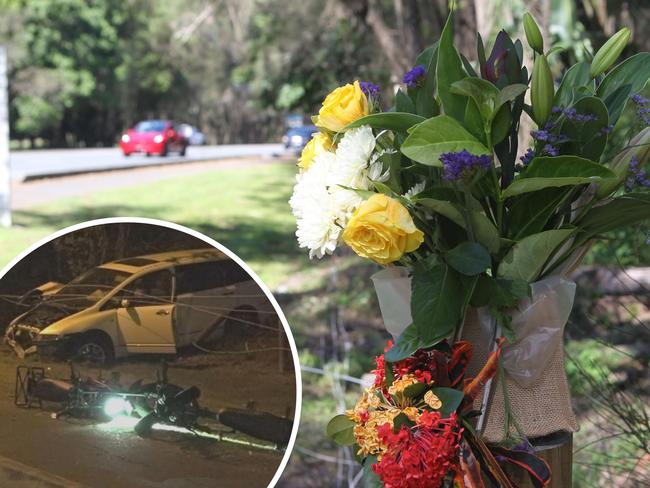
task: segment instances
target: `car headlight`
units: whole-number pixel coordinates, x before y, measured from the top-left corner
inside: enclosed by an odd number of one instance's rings
[[[123,136],[122,134],[121,141],[125,143],[131,142],[130,141],[130,136],[128,134],[124,134]]]
[[[291,137],[291,139],[292,143],[297,144],[302,144],[303,140],[303,137],[299,135],[295,135]]]
[[[154,136],[153,141],[156,143],[161,143],[164,139],[163,135],[159,134]]]

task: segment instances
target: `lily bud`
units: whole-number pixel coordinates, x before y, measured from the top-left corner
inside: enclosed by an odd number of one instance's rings
[[[531,82],[531,100],[534,118],[538,126],[543,126],[550,116],[553,104],[554,94],[554,87],[552,75],[547,59],[544,55],[537,55],[534,65]]]
[[[523,24],[526,37],[528,43],[531,48],[539,54],[543,54],[543,37],[541,32],[534,18],[531,14],[527,12],[523,17]]]
[[[607,41],[598,51],[592,61],[589,73],[592,78],[594,78],[600,75],[610,68],[618,58],[629,41],[632,32],[627,28],[622,28]]]

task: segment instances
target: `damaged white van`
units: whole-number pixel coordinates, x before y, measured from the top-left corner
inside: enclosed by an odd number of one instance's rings
[[[257,284],[240,265],[215,248],[169,252],[122,259],[93,268],[47,296],[30,310],[13,320],[5,332],[5,341],[21,356],[37,351],[41,354],[76,358],[101,363],[132,354],[150,353],[173,354],[179,348],[194,344],[215,344],[227,329],[251,330],[256,327],[267,328],[277,320],[272,304]]]

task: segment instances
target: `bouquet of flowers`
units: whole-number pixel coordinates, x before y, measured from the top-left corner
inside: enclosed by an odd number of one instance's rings
[[[461,487],[486,486],[482,483],[481,466],[486,466],[485,475],[496,486],[507,487],[514,486],[501,468],[501,464],[511,464],[526,470],[535,486],[546,486],[551,475],[548,465],[534,455],[529,445],[525,442],[511,448],[492,446],[488,448],[475,433],[470,423],[471,417],[477,413],[472,410],[472,404],[483,384],[495,374],[501,351],[502,339],[476,378],[465,380],[465,373],[472,354],[472,345],[464,341],[457,342],[450,347],[446,340],[431,348],[418,350],[410,357],[390,364],[383,355],[376,358],[377,366],[373,385],[365,391],[354,407],[345,414],[333,418],[328,425],[328,434],[339,444],[356,444],[364,465],[367,485],[383,483],[387,487],[421,487],[440,486],[447,481]]]
[[[492,335],[470,344],[475,349],[489,343],[488,367],[472,368],[481,391],[495,371],[503,372],[504,350],[528,333],[516,313],[525,300],[535,300],[535,286],[554,276],[563,276],[578,263],[592,242],[607,232],[650,218],[650,182],[644,169],[650,158],[649,102],[640,94],[650,77],[650,53],[639,53],[615,65],[631,34],[626,27],[610,38],[589,62],[580,62],[568,68],[557,87],[547,60],[557,49],[544,50],[541,32],[529,13],[524,18],[526,38],[535,60],[530,74],[524,65],[523,44],[500,31],[489,55],[478,36],[478,67],[471,64],[453,46],[453,24],[450,15],[438,41],[419,55],[414,68],[404,75],[404,88],[396,92],[394,109],[381,112],[379,88],[372,83],[358,81],[338,88],[327,96],[313,122],[319,129],[302,153],[295,187],[290,203],[297,222],[298,243],[319,259],[344,243],[362,257],[406,274],[410,284],[407,322],[383,357],[385,374],[377,374],[378,382],[345,417],[337,417],[330,430],[336,440],[357,443],[364,464],[388,486],[438,486],[460,472],[466,486],[481,486],[480,473],[491,479],[502,474],[475,434],[466,444],[464,434],[470,431],[468,416],[485,415],[485,401],[475,409],[476,392],[460,384],[454,369],[459,349],[471,346],[459,341],[471,310],[485,310],[496,324]],[[531,148],[519,151],[520,122],[527,116],[534,122]],[[525,427],[514,434],[506,427],[504,445],[512,446],[526,439]],[[635,107],[638,118],[633,126],[617,123],[627,106]],[[517,425],[505,392],[506,423]]]

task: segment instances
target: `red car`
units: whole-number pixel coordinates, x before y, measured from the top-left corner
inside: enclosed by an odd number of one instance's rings
[[[147,157],[153,154],[165,156],[172,151],[177,152],[184,157],[189,142],[186,137],[177,130],[177,124],[169,120],[149,120],[140,122],[123,134],[120,141],[120,146],[125,157],[133,153],[145,153]]]

